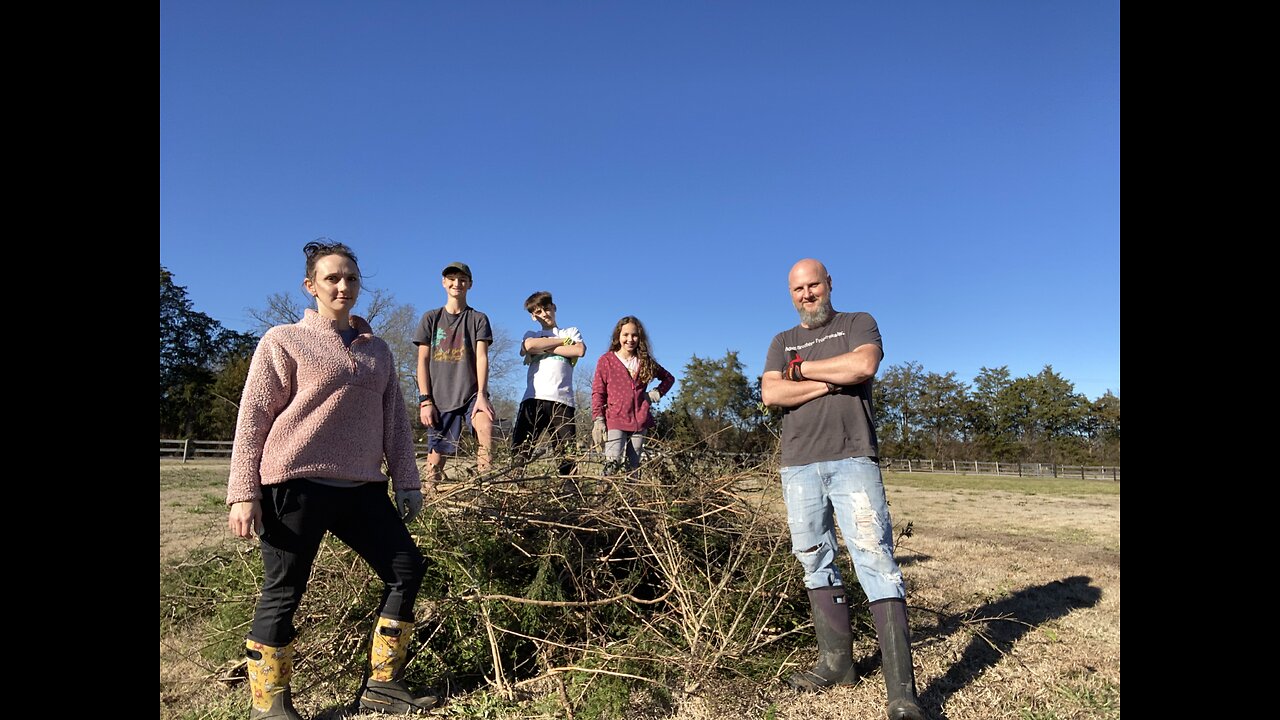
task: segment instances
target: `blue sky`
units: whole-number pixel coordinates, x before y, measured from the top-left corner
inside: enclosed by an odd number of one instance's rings
[[[355,248],[367,282],[424,311],[444,302],[438,271],[453,259],[470,263],[477,281],[469,300],[516,338],[532,326],[522,302],[534,289],[553,291],[563,322],[583,329],[591,361],[605,350],[615,320],[634,313],[647,324],[658,359],[676,375],[692,355],[717,357],[736,349],[754,377],[773,335],[797,322],[786,289],[786,272],[797,259],[814,256],[828,264],[836,310],[872,312],[885,338],[885,365],[911,361],[970,381],[981,367],[1007,365],[1016,377],[1050,364],[1091,398],[1120,389],[1119,3],[933,2],[162,2],[160,9],[160,259],[199,308],[233,329],[250,328],[246,309],[300,285],[303,243],[325,235]]]

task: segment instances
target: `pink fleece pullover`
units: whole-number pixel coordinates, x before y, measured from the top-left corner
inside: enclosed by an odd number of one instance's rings
[[[240,405],[228,484],[227,503],[261,499],[261,485],[277,484],[295,478],[313,477],[385,483],[382,467],[384,456],[395,489],[419,489],[420,481],[409,424],[392,353],[364,319],[353,315],[349,320],[359,333],[349,348],[344,345],[334,322],[308,308],[300,323],[272,327],[262,338],[253,356]]]
[[[634,379],[613,351],[606,351],[597,362],[592,387],[592,418],[604,417],[607,429],[635,432],[651,428],[655,423],[650,411],[650,404],[645,387]],[[655,379],[659,381],[657,388],[664,396],[674,384],[675,379],[668,371],[655,363]]]

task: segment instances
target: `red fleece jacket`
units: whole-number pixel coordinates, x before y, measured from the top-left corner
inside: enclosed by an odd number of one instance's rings
[[[608,429],[636,432],[652,427],[654,423],[646,388],[632,377],[613,351],[608,351],[597,361],[592,387],[592,418],[604,418]],[[674,384],[675,378],[660,365],[656,365],[654,379],[659,381],[657,388],[664,396]]]

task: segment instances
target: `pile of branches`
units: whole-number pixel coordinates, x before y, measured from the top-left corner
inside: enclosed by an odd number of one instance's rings
[[[798,647],[811,646],[807,607],[777,495],[763,491],[776,483],[776,469],[734,466],[703,450],[657,447],[636,472],[606,475],[598,459],[581,457],[575,476],[559,478],[552,458],[519,465],[495,457],[495,469],[482,475],[451,467],[454,478],[429,495],[422,515],[409,526],[429,565],[415,611],[419,620],[409,680],[458,692],[485,687],[511,698],[522,688],[547,679],[561,690],[602,682],[688,691],[710,677],[746,676],[763,680],[780,674],[783,660]],[[300,690],[350,692],[361,679],[381,584],[359,557],[338,541],[325,540],[298,618]],[[190,601],[182,611],[211,617],[208,648],[237,648],[253,610],[254,561],[248,553],[224,563],[234,580],[192,580],[181,595]]]
[[[722,671],[753,673],[762,651],[805,622],[806,611],[796,601],[803,596],[784,521],[761,492],[777,476],[760,468],[731,469],[708,452],[659,450],[636,472],[619,475],[589,474],[590,462],[579,463],[579,473],[569,478],[528,473],[529,468],[509,467],[444,489],[430,501],[417,535],[441,592],[435,608],[440,619],[462,615],[477,628],[492,657],[484,675],[500,690],[515,680],[567,672],[619,673],[637,680],[690,684]]]

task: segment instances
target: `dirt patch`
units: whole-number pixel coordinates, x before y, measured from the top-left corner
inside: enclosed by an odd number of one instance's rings
[[[196,547],[216,544],[231,537],[226,528],[227,509],[225,505],[225,490],[229,464],[225,462],[204,462],[184,464],[162,461],[160,476],[160,564],[180,557]]]
[[[896,486],[890,481],[886,488],[895,524],[913,521],[918,528],[961,529],[1037,538],[1074,539],[1112,548],[1118,553],[1120,548],[1120,495],[1100,495],[1081,497],[1068,497],[1042,494],[1032,495],[995,490],[932,490],[915,487]]]

